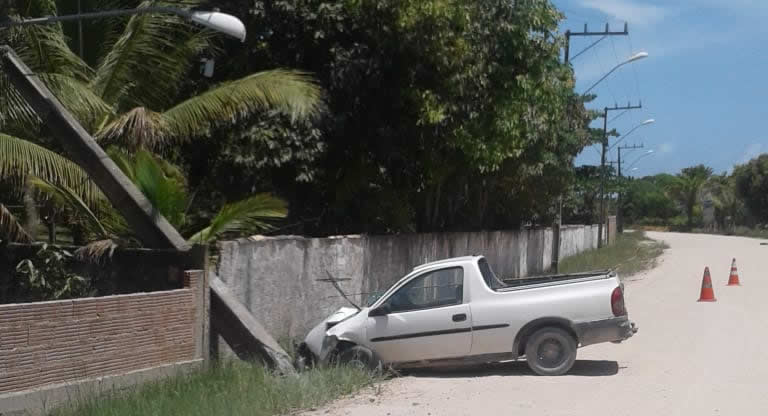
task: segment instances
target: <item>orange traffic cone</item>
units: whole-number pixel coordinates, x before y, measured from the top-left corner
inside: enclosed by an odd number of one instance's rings
[[[732,262],[732,263],[729,280],[727,285],[730,286],[740,286],[740,284],[736,263],[736,259],[734,258]]]
[[[705,267],[702,283],[701,292],[699,302],[712,302],[716,301],[714,294],[709,268]]]

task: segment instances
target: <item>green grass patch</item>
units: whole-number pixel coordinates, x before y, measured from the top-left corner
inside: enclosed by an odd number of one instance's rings
[[[378,376],[364,370],[342,366],[319,368],[306,371],[295,377],[276,375],[259,365],[237,362],[231,362],[213,368],[142,385],[131,389],[95,397],[88,397],[56,410],[51,415],[58,416],[170,416],[178,415],[193,416],[198,415],[257,416],[278,415],[318,406],[371,385],[378,380]]]
[[[618,236],[615,244],[598,249],[587,251],[560,261],[559,269],[560,273],[571,273],[610,269],[615,270],[623,277],[635,274],[655,267],[658,258],[668,246],[664,243],[647,238],[644,232],[637,231],[633,232],[626,232]]]

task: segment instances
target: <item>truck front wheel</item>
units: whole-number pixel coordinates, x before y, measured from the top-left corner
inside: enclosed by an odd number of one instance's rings
[[[529,367],[537,374],[547,376],[555,376],[562,375],[568,372],[574,364],[577,353],[577,343],[571,334],[562,329],[554,327],[548,327],[537,330],[534,334],[529,337],[525,347],[525,353]]]
[[[343,364],[348,365],[362,369],[375,370],[379,366],[379,362],[376,358],[372,351],[364,347],[355,345],[342,351],[339,355],[339,362]]]

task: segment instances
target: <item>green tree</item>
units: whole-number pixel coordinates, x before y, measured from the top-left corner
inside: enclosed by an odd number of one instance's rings
[[[584,110],[584,98],[574,93],[572,69],[562,63],[559,54],[563,39],[555,33],[562,15],[549,1],[500,2],[488,0],[350,0],[335,2],[316,0],[256,1],[248,29],[266,36],[250,38],[248,48],[234,51],[233,60],[249,70],[259,70],[261,65],[300,67],[315,72],[329,95],[330,116],[322,125],[323,151],[318,156],[312,176],[299,181],[285,178],[299,173],[283,165],[262,179],[288,193],[296,222],[304,225],[296,231],[314,234],[455,230],[500,227],[516,227],[525,222],[543,222],[553,213],[554,201],[566,187],[571,176],[572,158],[593,139],[586,127],[592,116]],[[219,179],[232,189],[246,189],[252,178],[226,174],[237,164],[227,146],[210,151],[223,174],[205,177],[201,185],[207,189],[222,189]],[[231,136],[210,145],[232,142]]]
[[[323,91],[307,73],[289,70],[266,70],[207,86],[195,86],[188,81],[196,66],[200,55],[215,49],[212,32],[202,30],[174,16],[142,15],[125,20],[107,19],[99,25],[102,47],[89,63],[76,55],[68,44],[61,25],[37,26],[0,32],[0,43],[9,43],[76,117],[86,129],[105,145],[114,144],[133,152],[146,148],[177,158],[176,146],[197,138],[209,137],[212,130],[233,125],[259,114],[274,112],[294,120],[311,120],[324,111]],[[17,197],[28,178],[33,176],[73,192],[97,215],[100,208],[93,205],[104,198],[76,165],[59,155],[61,148],[49,138],[50,134],[7,79],[0,77],[0,133],[0,144],[4,156],[0,164],[0,181],[14,184]],[[15,9],[27,16],[55,15],[60,7],[71,10],[73,1],[21,0]],[[126,2],[121,6],[165,5],[161,2]],[[114,2],[96,1],[92,8],[114,8]]]
[[[706,186],[715,208],[715,219],[719,228],[723,230],[731,229],[738,224],[742,224],[744,221],[745,208],[744,203],[737,193],[734,177],[725,173],[712,176]]]
[[[694,226],[695,214],[695,209],[698,203],[701,192],[704,186],[713,173],[712,169],[703,165],[698,165],[692,167],[684,168],[679,175],[677,175],[676,180],[670,184],[668,190],[675,199],[683,206],[687,221],[687,226],[690,230]]]
[[[221,207],[208,224],[203,225],[190,222],[188,212],[191,200],[187,187],[186,179],[180,169],[145,150],[140,150],[134,155],[129,155],[113,150],[111,156],[123,171],[152,203],[157,212],[162,215],[187,238],[190,243],[207,244],[226,234],[250,234],[270,229],[272,221],[286,217],[287,209],[284,201],[266,194],[253,195],[243,200],[227,204]],[[125,241],[133,236],[123,220],[104,199],[100,204],[102,215],[97,215],[69,188],[34,177],[31,182],[44,193],[70,209],[76,218],[81,220],[93,239],[101,241],[115,239]]]
[[[676,202],[672,199],[667,191],[671,183],[676,182],[676,178],[672,175],[666,174],[659,174],[651,176],[629,181],[622,203],[627,222],[652,225],[669,225],[674,217],[680,214]]]
[[[732,175],[734,179],[735,187],[737,194],[744,202],[749,211],[759,223],[768,224],[768,154],[763,154],[746,163],[735,167]]]

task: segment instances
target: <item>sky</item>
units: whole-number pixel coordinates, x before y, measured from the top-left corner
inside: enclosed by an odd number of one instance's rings
[[[685,167],[701,163],[711,167],[718,173],[730,171],[734,165],[744,163],[762,153],[768,153],[768,8],[768,0],[552,0],[566,16],[559,30],[583,31],[585,22],[591,31],[604,30],[607,22],[612,30],[621,31],[625,21],[629,26],[629,36],[609,36],[572,61],[577,80],[576,89],[582,93],[618,63],[635,53],[645,50],[650,57],[622,66],[591,91],[599,96],[587,106],[598,110],[608,106],[642,103],[643,109],[628,111],[609,123],[609,127],[625,134],[647,119],[654,119],[655,123],[638,128],[619,144],[644,144],[644,149],[622,152],[622,163],[625,168],[649,150],[655,151],[635,163],[631,176],[645,176],[663,172],[676,173]],[[598,145],[583,150],[575,165],[600,164]],[[570,50],[572,57],[600,37],[572,37]],[[615,148],[607,158],[614,161],[617,157]],[[609,112],[609,121],[622,112]],[[602,118],[592,126],[602,128]],[[622,137],[610,139],[611,145]]]

